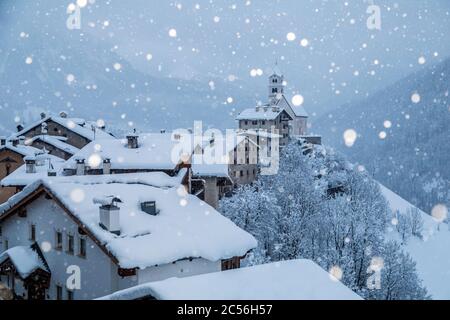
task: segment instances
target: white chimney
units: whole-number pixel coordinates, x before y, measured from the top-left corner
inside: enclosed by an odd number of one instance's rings
[[[26,140],[25,136],[20,136],[19,139],[19,144],[21,145],[25,145],[25,138]]]
[[[108,175],[111,174],[111,160],[109,158],[105,158],[103,161],[103,173],[104,175]]]
[[[139,138],[138,134],[136,133],[136,129],[134,129],[133,133],[131,133],[126,136],[127,140],[128,148],[131,149],[135,149],[139,148],[138,138]]]
[[[26,173],[29,174],[36,173],[36,158],[32,156],[26,156],[24,159],[26,166]]]
[[[104,229],[116,235],[120,235],[121,231],[120,224],[120,209],[117,205],[117,203],[123,203],[119,198],[112,196],[102,198],[94,198],[94,204],[100,204],[99,211],[99,225]]]
[[[79,176],[85,175],[85,170],[86,166],[85,163],[85,159],[83,158],[77,158],[76,160],[75,158],[76,164],[76,175]]]

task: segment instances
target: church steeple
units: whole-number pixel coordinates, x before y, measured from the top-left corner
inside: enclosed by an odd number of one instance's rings
[[[278,63],[276,63],[272,74],[269,78],[269,101],[273,102],[272,101],[280,98],[280,96],[284,94],[284,77],[278,67]]]

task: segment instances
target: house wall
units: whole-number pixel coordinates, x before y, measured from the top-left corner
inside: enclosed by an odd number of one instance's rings
[[[43,251],[51,271],[51,283],[46,295],[48,299],[56,299],[56,285],[61,285],[63,289],[63,299],[67,299],[66,282],[70,275],[67,271],[68,266],[79,266],[81,273],[81,288],[74,291],[74,300],[90,299],[108,294],[122,288],[133,284],[132,278],[120,279],[117,272],[117,267],[105,253],[88,237],[78,234],[78,226],[53,200],[49,200],[42,196],[27,206],[27,217],[21,218],[16,215],[2,223],[2,236],[1,253],[5,250],[4,244],[7,239],[9,247],[31,245],[30,234],[30,224],[36,224],[36,240],[43,248],[43,243],[51,245],[50,251]],[[80,236],[86,238],[86,259],[78,256]],[[67,238],[69,234],[74,236],[75,243],[74,250],[74,255],[67,253]],[[63,232],[63,249],[58,251],[55,247],[57,230]]]
[[[47,125],[48,135],[67,137],[66,143],[80,149],[87,145],[90,141],[89,139],[85,138],[66,128],[51,120],[47,120]],[[42,135],[41,127],[40,125],[25,133],[25,138],[31,138],[38,135]]]
[[[0,180],[1,180],[11,173],[24,164],[23,156],[19,154],[7,149],[0,150]],[[15,194],[16,189],[12,187],[0,187],[0,203],[2,203],[9,199],[13,195]]]

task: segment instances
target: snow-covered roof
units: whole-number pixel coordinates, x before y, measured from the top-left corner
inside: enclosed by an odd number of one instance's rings
[[[204,144],[202,154],[195,154],[192,158],[192,172],[194,176],[205,177],[213,176],[229,178],[229,165],[234,162],[234,158],[230,158],[230,153],[240,144],[246,140],[245,136],[238,135],[235,131],[232,135],[229,131],[227,135],[220,137],[215,137],[213,141]]]
[[[8,249],[0,255],[0,264],[4,262],[9,259],[22,279],[25,279],[38,269],[48,271],[46,266],[41,260],[37,251],[30,246],[19,246]]]
[[[243,136],[257,136],[265,138],[282,138],[282,135],[281,135],[265,130],[255,129],[257,130],[250,129],[246,129],[244,130],[238,130],[237,134]]]
[[[257,106],[257,107],[245,109],[236,117],[236,120],[275,120],[284,110],[284,109],[274,106]]]
[[[162,188],[147,184],[136,183],[135,177],[145,176],[145,174],[123,175],[120,181],[117,175],[105,176],[59,177],[35,182],[0,206],[0,220],[7,218],[23,200],[41,188],[56,197],[70,215],[84,227],[88,234],[98,240],[102,247],[115,258],[118,265],[123,268],[142,268],[169,263],[186,258],[202,258],[213,261],[244,255],[256,246],[256,240],[249,234],[241,229],[210,206],[196,197],[187,193],[183,186],[179,185],[174,187]],[[104,230],[99,224],[99,205],[92,200],[112,195],[120,198],[120,222],[121,232],[119,236]],[[160,214],[153,216],[143,212],[140,205],[142,201],[155,201]],[[156,181],[161,177],[148,176]],[[126,176],[131,177],[127,182]],[[152,183],[159,184],[160,180]],[[104,181],[110,179],[111,183]]]
[[[62,136],[44,135],[39,135],[25,140],[25,144],[28,145],[32,145],[34,142],[39,140],[65,152],[73,155],[74,154],[81,150],[65,142],[68,138]]]
[[[326,271],[310,260],[291,260],[220,272],[204,274],[196,276],[181,278],[172,278],[162,281],[149,283],[120,291],[99,299],[106,300],[131,300],[151,296],[160,300],[361,300],[363,299],[336,279],[332,278]]]
[[[97,155],[104,159],[111,159],[111,169],[116,169],[129,170],[133,169],[154,170],[171,170],[175,168],[183,162],[187,162],[193,151],[193,146],[190,139],[182,139],[178,140],[174,139],[172,133],[147,133],[138,136],[138,141],[139,147],[135,149],[128,148],[126,139],[104,139],[93,141],[87,145],[67,161],[66,168],[75,168],[76,159],[86,159],[86,162],[92,155]]]
[[[39,179],[43,179],[47,177],[49,170],[58,173],[66,162],[62,159],[52,155],[46,154],[42,154],[42,151],[37,149],[41,155],[37,159],[34,173],[27,173],[25,164],[21,166],[7,176],[1,180],[1,186],[24,186],[34,182]],[[30,155],[29,157],[35,157]],[[23,159],[26,160],[26,157]]]
[[[37,153],[41,152],[41,150],[30,146],[18,144],[17,146],[13,146],[12,144],[6,144],[5,146],[1,146],[0,149],[0,151],[5,150],[9,150],[13,152],[17,153],[25,157],[28,156],[32,156],[36,154]]]
[[[83,119],[75,118],[63,118],[56,116],[47,116],[37,121],[36,121],[25,127],[19,132],[14,134],[9,138],[24,136],[31,130],[35,128],[45,122],[53,121],[58,124],[75,133],[91,141],[95,139],[103,139],[112,138],[109,134],[102,130],[98,128],[95,122],[88,122]],[[96,128],[95,133],[92,129],[92,126]]]
[[[302,104],[298,106],[293,106],[288,100],[284,94],[282,94],[281,97],[281,99],[275,99],[274,103],[275,103],[276,106],[279,106],[285,108],[290,108],[296,117],[309,117],[309,116]]]

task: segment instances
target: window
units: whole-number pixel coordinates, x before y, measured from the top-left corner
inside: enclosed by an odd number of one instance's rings
[[[245,121],[245,125],[248,125],[248,121]]]
[[[56,246],[55,244],[55,249],[58,250],[62,250],[63,246],[63,237],[62,232],[56,231],[55,238]]]
[[[243,177],[244,175],[244,171],[241,170],[240,172],[240,176]]]
[[[256,121],[252,121],[252,125],[257,125],[259,123]]]
[[[267,124],[266,123],[263,119],[262,124],[263,125]]]
[[[74,292],[70,290],[67,290],[67,300],[74,300]]]
[[[79,256],[85,258],[86,256],[86,239],[84,238],[79,238]]]
[[[31,226],[30,224],[30,240],[34,242],[35,240],[36,242],[36,227],[33,223]]]
[[[272,93],[277,93],[278,91],[278,89],[276,88],[272,88]]]
[[[67,252],[68,254],[72,254],[73,256],[74,252],[74,237],[72,235],[68,235],[67,238]]]
[[[62,286],[58,285],[56,285],[56,300],[63,300],[63,290]]]

